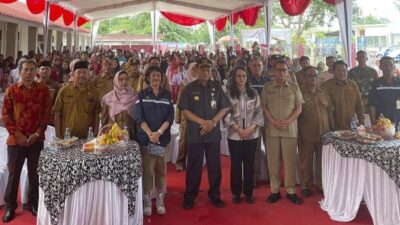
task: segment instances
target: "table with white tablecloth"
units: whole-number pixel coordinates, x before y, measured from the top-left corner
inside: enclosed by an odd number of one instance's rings
[[[380,144],[360,144],[355,141],[337,140],[329,134],[324,136],[324,143],[322,157],[322,177],[324,193],[324,199],[320,202],[321,208],[327,212],[332,220],[346,222],[353,220],[357,214],[361,201],[364,200],[375,225],[400,225],[400,141],[383,142]]]
[[[66,149],[45,148],[41,153],[38,166],[40,191],[39,196],[39,209],[37,223],[39,225],[62,224],[69,225],[92,224],[112,225],[113,224],[134,225],[143,223],[142,202],[142,190],[141,177],[142,171],[141,158],[138,144],[133,141],[127,141],[125,150],[119,150],[99,155],[92,153],[88,153],[81,151],[84,140],[78,142],[71,147]]]

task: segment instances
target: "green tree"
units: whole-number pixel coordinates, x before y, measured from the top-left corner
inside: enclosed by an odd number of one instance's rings
[[[388,23],[390,22],[388,18],[384,18],[378,17],[380,18],[370,15],[364,16],[360,7],[355,3],[354,2],[353,13],[353,24],[356,25],[360,25],[379,24],[383,24]]]
[[[280,26],[284,28],[291,29],[294,33],[292,38],[294,43],[304,43],[304,39],[302,37],[305,31],[313,27],[322,26],[329,22],[333,20],[336,15],[336,11],[335,7],[328,4],[321,0],[313,0],[304,13],[298,16],[291,17],[286,14],[283,10],[279,2],[280,1],[274,1],[272,9],[273,13],[272,15],[274,24]]]

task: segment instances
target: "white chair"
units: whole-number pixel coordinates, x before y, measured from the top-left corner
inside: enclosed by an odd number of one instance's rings
[[[8,172],[7,165],[3,163],[0,162],[0,208],[5,204],[4,199],[8,177]]]

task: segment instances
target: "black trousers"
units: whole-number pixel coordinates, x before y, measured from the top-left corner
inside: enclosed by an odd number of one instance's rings
[[[39,197],[38,186],[39,182],[39,178],[37,170],[38,162],[41,150],[43,149],[43,141],[37,141],[29,147],[13,146],[9,145],[7,149],[8,155],[8,164],[9,176],[4,199],[6,203],[6,207],[14,210],[18,207],[17,200],[18,190],[20,177],[22,168],[26,158],[27,158],[27,164],[29,185],[28,198],[28,204],[37,206]]]
[[[253,196],[254,180],[254,169],[255,155],[257,143],[257,139],[245,140],[241,140],[239,141],[228,139],[228,143],[231,159],[231,167],[230,182],[231,190],[232,194],[240,196],[243,190],[244,195],[249,196]],[[242,172],[243,174],[243,180],[242,177]]]
[[[187,143],[187,159],[186,182],[186,190],[184,196],[185,199],[194,200],[199,192],[199,188],[201,180],[203,160],[205,152],[207,166],[209,185],[208,197],[212,200],[220,198],[220,187],[222,175],[221,169],[220,154],[220,141],[216,142],[210,143]]]

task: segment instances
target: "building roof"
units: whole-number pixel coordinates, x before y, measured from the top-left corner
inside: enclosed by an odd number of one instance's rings
[[[0,11],[0,15],[16,19],[30,22],[39,24],[38,25],[38,26],[42,26],[43,24],[44,12],[35,15],[30,12],[25,3],[17,1],[16,2],[8,4],[1,4]],[[53,22],[49,21],[50,25],[51,26],[56,27],[67,30],[73,30],[73,25],[67,26],[65,26],[62,20],[62,16],[59,19]],[[85,29],[81,28],[78,28],[78,32],[90,33],[89,32],[89,31]]]

